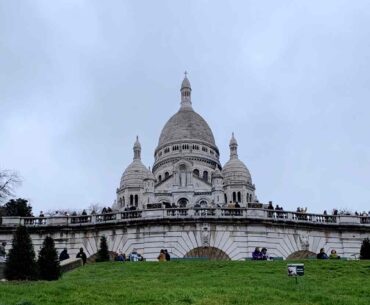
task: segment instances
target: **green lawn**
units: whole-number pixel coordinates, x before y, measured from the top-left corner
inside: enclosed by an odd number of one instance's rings
[[[160,305],[171,304],[267,304],[271,305],[282,304],[297,304],[370,305],[370,261],[325,261],[309,260],[305,262],[305,276],[299,279],[298,284],[286,275],[286,261],[265,262],[183,261],[160,263],[149,262],[141,263],[103,263],[87,265],[64,275],[61,280],[54,282],[34,282],[0,283],[0,305],[21,304],[74,304],[104,305],[123,304],[156,304]]]

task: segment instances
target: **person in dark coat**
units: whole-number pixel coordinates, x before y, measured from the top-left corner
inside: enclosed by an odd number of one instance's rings
[[[62,261],[70,258],[70,257],[67,251],[67,248],[64,248],[62,252],[61,252],[59,257],[59,261]]]
[[[83,262],[83,265],[85,265],[87,260],[87,257],[83,250],[83,248],[81,247],[79,252],[76,256],[76,258],[81,258]]]
[[[256,247],[254,252],[252,254],[252,260],[262,260],[262,254],[259,247]]]
[[[164,250],[166,261],[170,261],[171,257],[170,258],[170,254],[169,254],[167,249]]]
[[[319,253],[317,255],[317,259],[328,259],[328,257],[326,253],[325,252],[324,248],[321,248]]]

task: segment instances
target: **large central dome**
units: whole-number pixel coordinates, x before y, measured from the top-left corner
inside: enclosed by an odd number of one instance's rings
[[[185,77],[181,86],[181,106],[178,112],[170,118],[163,128],[159,139],[158,148],[160,148],[170,143],[186,141],[202,142],[211,146],[216,147],[214,136],[207,122],[197,113],[192,109],[191,94],[191,87],[190,82],[186,76]]]
[[[162,130],[159,140],[158,147],[161,147],[169,143],[186,140],[205,142],[213,146],[216,146],[214,137],[212,132],[209,126],[205,120],[197,113],[191,108],[182,107],[176,114],[171,117]]]

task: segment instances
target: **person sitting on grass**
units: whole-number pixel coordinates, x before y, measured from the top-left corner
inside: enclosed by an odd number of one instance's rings
[[[340,259],[340,256],[338,256],[336,251],[337,250],[333,249],[331,251],[330,257],[329,255],[329,259]]]
[[[252,254],[252,259],[255,260],[262,260],[262,252],[261,252],[259,247],[256,247],[254,252]]]
[[[262,258],[260,259],[264,260],[268,260],[269,258],[268,254],[267,253],[267,248],[262,248],[261,253]]]
[[[328,257],[326,253],[325,252],[324,248],[321,248],[319,253],[317,255],[317,259],[328,259]]]
[[[81,258],[83,262],[83,265],[85,265],[87,260],[87,257],[83,250],[83,248],[81,247],[79,252],[76,256],[76,258]]]
[[[70,257],[67,251],[67,248],[64,248],[62,252],[61,252],[59,257],[59,261],[62,261],[70,258]]]
[[[159,256],[157,258],[159,262],[163,262],[167,260],[166,259],[165,251],[162,249],[161,248]]]
[[[164,250],[164,251],[166,259],[166,261],[170,261],[171,259],[170,254],[169,254],[167,249]]]

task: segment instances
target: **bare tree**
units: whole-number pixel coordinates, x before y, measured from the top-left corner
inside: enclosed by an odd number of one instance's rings
[[[92,203],[88,206],[87,210],[91,213],[93,210],[95,213],[99,213],[103,208],[103,205],[99,203]]]
[[[14,191],[15,187],[21,184],[21,180],[19,176],[16,172],[9,170],[0,170],[0,203],[4,201],[7,197],[13,197],[14,195]]]

